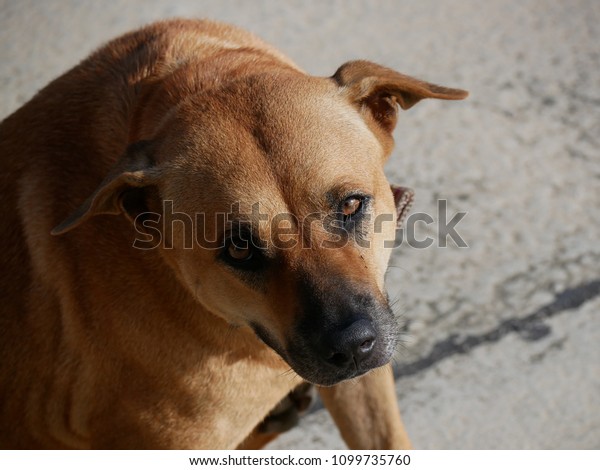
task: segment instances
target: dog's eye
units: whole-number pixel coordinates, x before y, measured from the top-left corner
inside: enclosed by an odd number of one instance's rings
[[[363,203],[363,199],[359,197],[355,196],[351,196],[344,200],[342,207],[342,213],[345,221],[353,216],[360,211]]]
[[[245,243],[230,241],[227,247],[227,255],[232,261],[239,262],[245,262],[250,260],[253,256],[253,251],[251,247],[247,242]]]
[[[256,272],[260,271],[266,267],[266,259],[261,249],[245,236],[243,239],[232,238],[226,241],[224,249],[219,257],[223,261],[228,265],[236,270],[250,272]]]

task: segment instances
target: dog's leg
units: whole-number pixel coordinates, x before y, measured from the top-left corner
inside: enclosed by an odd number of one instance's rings
[[[300,417],[310,406],[315,400],[316,394],[312,385],[305,382],[299,385],[283,398],[271,412],[267,416],[237,448],[239,450],[249,450],[260,449],[281,434],[296,426]]]
[[[346,444],[352,449],[411,449],[411,444],[401,419],[395,392],[394,380],[391,367],[389,365],[354,380],[343,382],[332,387],[322,387],[318,389],[324,403],[335,421]]]
[[[265,433],[260,431],[258,427],[253,430],[253,431],[235,450],[259,450],[263,448],[270,442],[276,438],[281,434],[279,433]]]

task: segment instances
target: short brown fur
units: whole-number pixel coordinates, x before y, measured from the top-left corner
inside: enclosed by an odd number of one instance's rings
[[[340,286],[364,291],[376,308],[386,307],[383,279],[389,255],[380,242],[393,236],[393,225],[372,238],[373,249],[361,250],[351,245],[335,250],[308,249],[272,250],[273,268],[250,283],[216,259],[214,249],[181,249],[186,237],[179,222],[171,238],[175,248],[134,249],[131,242],[145,232],[136,218],[142,207],[162,214],[164,200],[172,200],[174,212],[215,214],[239,200],[247,211],[258,200],[269,214],[291,213],[300,218],[315,210],[326,210],[323,195],[337,185],[366,188],[373,194],[373,213],[394,213],[394,200],[381,168],[391,149],[396,103],[406,108],[423,98],[461,99],[465,92],[436,87],[364,61],[346,63],[333,78],[311,78],[275,49],[243,30],[207,21],[173,20],[154,24],[114,40],[52,83],[0,124],[0,207],[2,250],[0,334],[0,448],[234,448],[240,445],[276,404],[305,379],[303,366],[291,343],[306,344],[296,325],[306,302],[301,285],[311,285],[326,298]],[[410,446],[399,416],[389,366],[341,383],[326,366],[316,377],[324,401],[350,447],[399,448]],[[310,237],[315,244],[328,238],[328,233],[316,230]],[[256,336],[265,330],[278,353]],[[208,225],[208,231],[218,235],[218,227]]]

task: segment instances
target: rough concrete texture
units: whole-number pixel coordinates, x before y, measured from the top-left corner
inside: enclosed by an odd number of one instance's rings
[[[472,95],[466,102],[424,102],[402,115],[396,132],[397,146],[386,168],[391,180],[416,188],[417,202],[412,212],[426,212],[438,221],[437,199],[448,200],[448,220],[457,211],[469,212],[455,227],[469,248],[459,248],[449,239],[448,246],[417,249],[404,242],[394,253],[387,283],[397,312],[407,325],[405,345],[395,358],[400,405],[416,448],[600,448],[600,203],[600,3],[594,0],[564,1],[463,0],[435,1],[274,1],[114,0],[110,2],[34,0],[0,1],[0,117],[9,114],[50,80],[80,60],[106,39],[153,20],[173,16],[209,17],[243,26],[277,46],[313,75],[329,75],[346,60],[362,57],[440,84],[468,89]],[[273,443],[272,448],[343,448],[325,411],[313,411],[299,427]],[[420,224],[416,239],[438,236],[436,226]]]

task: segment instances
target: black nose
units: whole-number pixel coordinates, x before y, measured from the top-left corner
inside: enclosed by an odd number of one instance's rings
[[[327,339],[331,342],[326,349],[327,355],[326,360],[337,367],[346,367],[354,364],[355,368],[360,368],[361,363],[367,359],[372,353],[374,349],[376,341],[376,333],[371,321],[365,319],[361,319],[356,321],[346,328],[334,332],[329,335]]]

